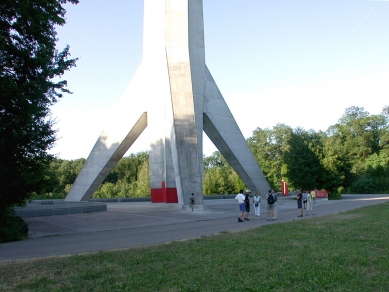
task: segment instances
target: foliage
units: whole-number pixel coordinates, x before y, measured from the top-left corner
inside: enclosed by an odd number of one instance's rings
[[[65,9],[60,5],[68,3],[78,4],[78,0],[64,0],[28,1],[2,0],[0,6],[0,187],[0,215],[2,238],[19,238],[25,236],[24,230],[17,227],[23,223],[20,218],[10,215],[10,209],[15,205],[23,205],[27,199],[45,188],[45,175],[49,164],[53,157],[47,153],[55,141],[54,121],[51,119],[49,107],[54,104],[62,97],[63,93],[71,93],[66,89],[67,81],[59,79],[65,72],[75,65],[76,59],[69,59],[70,54],[68,46],[59,53],[56,48],[56,32],[55,27],[65,23]]]
[[[281,191],[281,185],[279,180],[283,179],[287,181],[286,173],[287,171],[287,166],[284,162],[284,156],[287,150],[288,151],[290,146],[289,142],[292,136],[293,131],[290,127],[283,124],[278,124],[272,129],[264,129],[258,128],[254,131],[252,136],[247,139],[247,142],[263,172],[269,183],[271,188],[277,191]]]
[[[362,108],[356,107],[351,107],[346,110],[344,115],[340,118],[338,123],[330,127],[327,133],[328,137],[326,145],[326,157],[324,161],[327,167],[329,167],[328,161],[331,159],[336,166],[331,168],[340,180],[336,186],[342,186],[352,193],[363,193],[388,192],[389,190],[386,179],[389,169],[387,157],[389,120],[387,115],[385,115],[385,110],[388,111],[388,107],[385,107],[382,115],[371,115]]]
[[[371,116],[361,108],[354,107],[346,110],[337,124],[331,126],[326,132],[309,130],[299,128],[293,129],[283,124],[279,124],[271,129],[265,129],[257,128],[247,140],[254,155],[273,189],[280,192],[281,184],[278,180],[282,179],[286,181],[290,190],[298,188],[309,189],[324,189],[328,191],[330,199],[340,199],[342,193],[385,193],[389,192],[389,134],[388,118],[389,107],[385,107],[381,115]],[[139,197],[150,196],[148,152],[140,152],[121,159],[105,181],[95,193],[94,197],[108,198],[113,197]],[[203,158],[204,166],[204,180],[203,190],[204,194],[232,194],[246,188],[243,182],[221,154],[218,150],[210,156]],[[55,159],[46,175],[50,183],[46,188],[45,198],[64,198],[75,178],[85,161],[84,159],[70,161]],[[352,140],[358,136],[358,143]]]
[[[86,161],[84,158],[74,160],[69,160],[55,159],[51,162],[47,176],[48,183],[46,187],[43,191],[43,193],[50,194],[56,194],[56,198],[65,198],[65,197],[71,186],[74,182],[79,172],[80,172]]]
[[[15,216],[12,211],[7,210],[5,215],[0,217],[0,243],[5,242],[15,241],[27,238],[28,234],[28,226],[26,222],[21,218],[19,216]]]
[[[389,220],[388,203],[384,203],[336,214],[291,222],[266,225],[253,229],[236,232],[225,232],[215,235],[158,245],[115,251],[104,251],[96,253],[1,263],[0,284],[2,291],[387,291],[389,263],[387,256],[389,248],[387,221]]]
[[[108,176],[104,182],[94,194],[93,198],[113,198],[136,197],[141,197],[150,196],[149,168],[148,152],[138,152],[140,153],[132,154],[127,157],[122,158]],[[76,178],[86,161],[84,158],[74,160],[53,159],[46,174],[46,181],[48,182],[42,192],[33,196],[32,199],[64,199],[69,191]]]
[[[140,166],[138,174],[137,179],[128,182],[124,179],[119,179],[114,183],[107,181],[100,186],[98,190],[94,193],[93,198],[115,198],[138,197],[149,197],[151,192],[150,187],[149,162],[145,160]],[[130,169],[126,169],[123,173],[125,177]],[[120,176],[121,172],[117,172]]]
[[[122,158],[108,176],[104,182],[94,194],[93,198],[114,198],[137,197],[146,197],[150,196],[150,185],[149,162],[149,156],[148,152],[140,152],[135,154],[131,154],[127,157]]]
[[[121,180],[127,182],[125,183],[130,183],[137,180],[138,174],[144,162],[148,162],[149,156],[148,152],[144,151],[135,154],[131,154],[127,157],[122,158],[111,172],[104,181],[107,182],[115,183]]]
[[[295,188],[301,188],[307,190],[314,189],[322,186],[321,178],[324,172],[324,168],[322,166],[319,158],[315,151],[314,138],[314,133],[310,132],[307,132],[300,128],[293,131],[292,136],[289,142],[290,146],[284,157],[285,164],[287,165],[287,171],[286,175],[288,178],[290,185]]]
[[[244,189],[245,185],[233,169],[228,163],[226,159],[222,156],[220,152],[216,151],[211,156],[203,158],[204,164],[204,175],[203,190],[204,194],[233,194],[237,193],[240,189]]]

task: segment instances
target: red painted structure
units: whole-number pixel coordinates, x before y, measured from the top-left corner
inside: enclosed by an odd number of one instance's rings
[[[324,190],[317,190],[316,193],[316,197],[319,198],[328,198],[328,191]]]
[[[281,188],[282,196],[288,196],[288,188],[286,182],[283,180],[278,181],[281,182]]]
[[[158,189],[151,189],[151,202],[154,203],[178,203],[177,189],[175,188],[166,188],[165,183],[166,182],[162,182],[162,188]]]

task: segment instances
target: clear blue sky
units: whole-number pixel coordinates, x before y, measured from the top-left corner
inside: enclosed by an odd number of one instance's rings
[[[389,105],[389,1],[345,0],[203,0],[205,29],[206,62],[245,138],[250,137],[256,128],[270,128],[281,122],[293,128],[299,127],[325,131],[331,125],[335,124],[349,106],[363,107],[371,114],[379,114],[384,106]],[[64,159],[86,158],[104,127],[104,119],[120,98],[142,60],[142,40],[143,0],[81,0],[78,5],[67,5],[67,23],[58,29],[58,50],[69,44],[72,57],[79,57],[78,65],[63,76],[73,94],[64,96],[52,109],[53,117],[57,119],[58,140],[52,152]],[[139,138],[129,151],[136,152],[149,149],[147,133]],[[216,149],[205,135],[204,154],[209,156]]]

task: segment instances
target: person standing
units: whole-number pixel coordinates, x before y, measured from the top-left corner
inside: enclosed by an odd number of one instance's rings
[[[310,215],[309,214],[309,210],[311,214],[312,215],[316,215],[313,213],[312,206],[312,201],[313,201],[310,193],[308,193],[307,199],[307,203],[306,216]]]
[[[240,214],[238,218],[238,222],[244,222],[243,217],[245,210],[245,196],[243,194],[243,190],[240,190],[239,195],[238,193],[236,197],[235,196],[235,200],[237,200],[239,204],[239,206]]]
[[[275,219],[270,216],[274,216],[274,206],[275,202],[274,197],[272,193],[272,190],[268,190],[268,194],[266,195],[267,207],[267,212],[268,214],[267,221],[273,220]]]
[[[303,200],[302,198],[303,202],[304,209],[306,209],[307,201],[307,197],[308,191],[304,191],[303,195],[302,193]]]
[[[255,218],[258,219],[260,218],[260,206],[261,198],[257,192],[253,198],[253,201],[255,213]]]
[[[272,188],[271,192],[273,195],[274,199],[273,214],[273,219],[271,220],[276,220],[277,216],[277,199],[278,199],[277,195]]]
[[[313,204],[316,204],[316,190],[312,190],[311,193],[311,197],[313,201]]]
[[[245,213],[244,220],[251,220],[248,218],[250,211],[250,195],[251,191],[250,190],[246,190],[245,201]]]
[[[302,193],[301,189],[298,189],[297,198],[297,207],[300,211],[300,215],[297,217],[303,217],[302,201]]]

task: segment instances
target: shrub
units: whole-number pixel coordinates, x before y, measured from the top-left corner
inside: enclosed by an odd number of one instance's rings
[[[28,237],[28,226],[26,222],[21,218],[20,217],[15,215],[12,211],[8,211],[0,217],[0,243],[5,242],[21,240]]]

